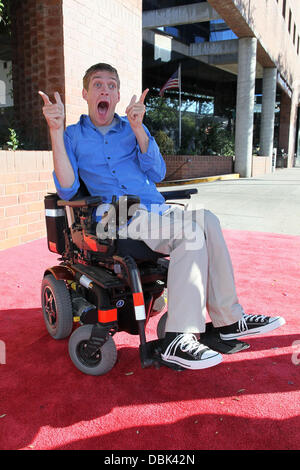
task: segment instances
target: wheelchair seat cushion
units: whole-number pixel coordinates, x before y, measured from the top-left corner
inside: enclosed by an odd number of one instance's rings
[[[138,260],[147,260],[156,262],[160,258],[164,257],[169,255],[151,250],[145,242],[141,240],[136,240],[128,238],[126,239],[116,239],[116,254],[123,257],[129,255]]]

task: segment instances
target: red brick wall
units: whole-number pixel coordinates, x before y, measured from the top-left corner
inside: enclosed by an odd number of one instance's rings
[[[18,126],[24,134],[27,142],[32,143],[32,148],[39,149],[50,149],[48,132],[46,124],[41,111],[42,100],[38,93],[40,89],[50,94],[57,90],[64,96],[64,67],[63,44],[62,15],[62,0],[22,0],[22,2],[15,2],[13,10],[14,14],[12,29],[14,49],[13,54],[13,83],[15,114]]]
[[[224,156],[215,156],[183,155],[169,155],[164,157],[167,167],[166,180],[186,179],[217,175],[229,174],[233,172],[233,158]]]
[[[0,151],[0,250],[19,245],[46,236],[44,212],[44,197],[47,192],[55,191],[52,175],[52,153],[47,151],[43,152],[19,151],[15,152],[9,151]]]
[[[142,80],[142,0],[88,0],[83,1],[73,0],[15,0],[11,11],[15,13],[12,26],[14,50],[13,67],[14,102],[17,121],[17,130],[25,134],[26,144],[30,143],[32,149],[50,149],[49,133],[42,112],[42,100],[38,93],[40,89],[52,97],[55,91],[59,91],[65,106],[66,122],[67,126],[78,121],[80,114],[87,112],[86,102],[82,99],[82,78],[87,68],[98,62],[107,62],[117,67],[121,81],[121,99],[116,112],[123,114],[133,94],[140,95]]]
[[[44,195],[55,190],[52,176],[53,164],[51,151],[0,151],[0,251],[8,248],[46,236],[44,213]],[[172,176],[171,180],[232,173],[232,157],[198,156],[176,156],[165,156],[167,167],[167,177],[188,159],[191,161],[185,165]]]

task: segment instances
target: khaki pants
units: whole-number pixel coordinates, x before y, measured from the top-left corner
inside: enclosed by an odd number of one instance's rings
[[[203,209],[187,211],[177,206],[165,212],[162,216],[142,210],[137,212],[128,227],[128,237],[136,239],[142,239],[152,250],[171,255],[168,274],[168,317],[166,325],[166,332],[200,333],[205,331],[206,313],[208,313],[214,326],[219,327],[234,323],[241,318],[243,311],[237,297],[231,260],[222,232],[218,218],[211,212]]]

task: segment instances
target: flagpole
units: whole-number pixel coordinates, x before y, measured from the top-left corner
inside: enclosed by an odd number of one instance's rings
[[[179,89],[179,150],[181,146],[181,63],[179,63],[178,73]]]

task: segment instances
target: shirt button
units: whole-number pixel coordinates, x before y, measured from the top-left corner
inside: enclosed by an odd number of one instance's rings
[[[115,174],[115,170],[112,170],[112,173]]]
[[[122,190],[123,189],[127,189],[127,187],[123,185],[121,185]]]
[[[107,159],[110,160],[112,158],[108,156]]]

